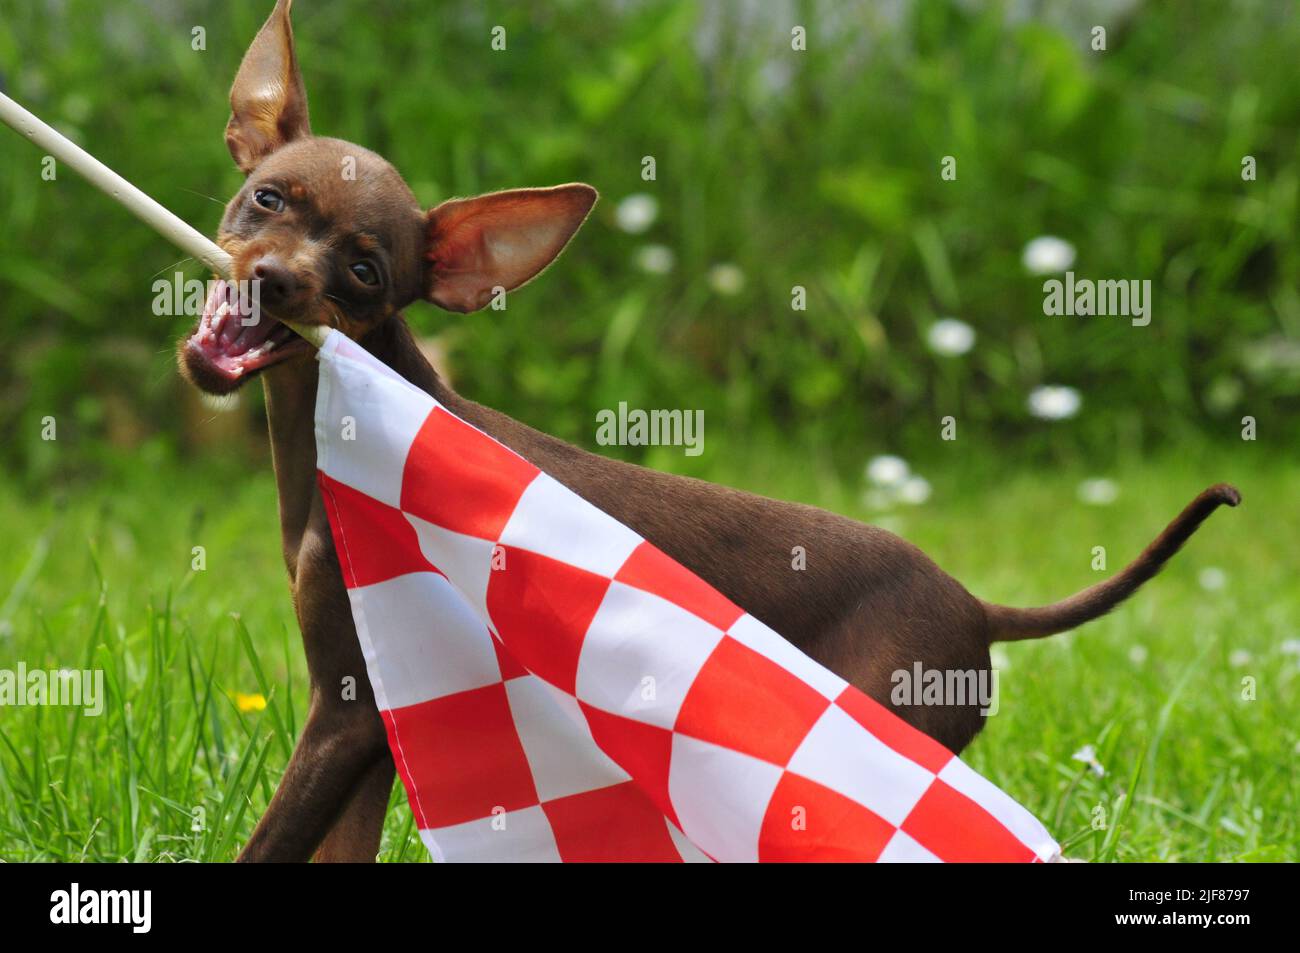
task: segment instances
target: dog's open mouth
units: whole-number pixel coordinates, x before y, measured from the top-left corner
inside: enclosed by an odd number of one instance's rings
[[[311,345],[281,323],[240,295],[238,286],[219,278],[213,283],[196,329],[184,344],[183,361],[193,381],[203,389],[213,393],[229,393],[255,373],[295,355],[311,350]]]

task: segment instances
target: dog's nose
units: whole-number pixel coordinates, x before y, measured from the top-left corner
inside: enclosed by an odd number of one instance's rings
[[[260,259],[253,267],[253,276],[259,282],[260,300],[273,307],[283,304],[293,297],[297,289],[297,282],[291,270],[279,259],[273,256],[267,256]]]

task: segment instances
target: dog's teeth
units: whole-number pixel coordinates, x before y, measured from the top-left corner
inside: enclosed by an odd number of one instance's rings
[[[224,322],[231,309],[229,303],[223,302],[215,313],[212,323],[213,334],[219,334],[224,324]]]

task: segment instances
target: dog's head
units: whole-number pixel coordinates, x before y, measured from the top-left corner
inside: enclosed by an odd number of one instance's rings
[[[232,114],[226,129],[226,144],[247,181],[226,207],[216,241],[233,257],[232,282],[215,282],[199,323],[178,347],[180,366],[191,381],[208,393],[227,394],[264,369],[310,355],[311,348],[276,319],[309,325],[328,324],[357,339],[421,297],[449,311],[472,312],[537,275],[557,256],[583,222],[598,196],[592,187],[577,183],[545,189],[523,189],[447,201],[425,212],[399,173],[378,154],[341,140],[313,136],[290,24],[291,0],[280,0],[246,53],[231,90]]]

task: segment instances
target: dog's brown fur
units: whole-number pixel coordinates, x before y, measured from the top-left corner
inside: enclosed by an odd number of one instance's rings
[[[596,456],[463,398],[448,388],[422,356],[398,310],[420,297],[461,312],[483,306],[492,286],[518,287],[544,268],[580,226],[596,196],[587,185],[521,191],[447,203],[425,215],[400,177],[382,158],[350,143],[310,136],[306,99],[294,52],[287,0],[280,0],[246,56],[232,90],[227,145],[249,181],[227,207],[218,240],[235,257],[234,278],[264,278],[263,302],[286,320],[337,325],[397,372],[659,547],[820,662],[884,704],[890,704],[891,673],[921,664],[928,670],[986,671],[991,641],[1039,637],[1075,627],[1107,612],[1152,576],[1219,504],[1239,502],[1236,490],[1222,484],[1202,492],[1137,560],[1118,575],[1051,607],[1018,610],[977,600],[915,547],[885,531],[804,505],[777,501]],[[311,677],[309,717],[279,788],[239,859],[250,860],[373,860],[395,771],[366,674],[330,532],[315,480],[314,407],[318,367],[301,346],[263,374],[280,508],[283,548]],[[966,706],[891,706],[903,718],[958,753],[983,726],[977,703]],[[214,393],[233,390],[182,341],[180,364],[193,383]],[[378,290],[347,284],[347,261],[360,255],[373,256],[384,280]],[[269,213],[250,200],[256,188],[275,187],[289,204],[283,213]],[[504,233],[526,251],[505,262],[492,260],[490,237]],[[806,570],[791,571],[791,548],[799,544],[808,550]],[[343,702],[340,689],[346,676],[356,680],[358,699]],[[338,172],[348,156],[357,164],[352,181]]]

